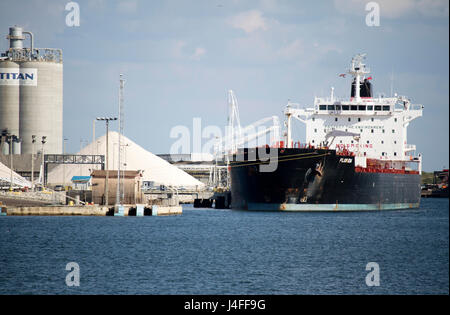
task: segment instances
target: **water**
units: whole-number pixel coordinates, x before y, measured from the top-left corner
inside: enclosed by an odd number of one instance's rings
[[[185,209],[181,217],[0,217],[0,294],[449,294],[449,199],[424,199],[419,210],[382,212],[336,213],[263,213],[217,210]],[[368,273],[365,268],[368,262],[377,262],[380,268],[380,287],[368,287],[365,280]],[[65,280],[68,273],[65,268],[70,261],[80,265],[80,287],[67,287]]]

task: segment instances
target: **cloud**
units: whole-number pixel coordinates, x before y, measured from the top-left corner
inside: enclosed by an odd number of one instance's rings
[[[171,48],[172,54],[172,56],[176,58],[182,58],[183,56],[183,49],[186,45],[186,42],[182,40],[176,40],[172,45],[172,50]]]
[[[449,15],[449,4],[448,0],[420,0],[417,4],[417,10],[423,15],[429,17],[448,17]]]
[[[394,0],[396,1],[388,0],[375,0],[374,2],[379,4],[380,8],[380,14],[382,18],[394,19],[415,14],[419,14],[428,17],[448,17],[449,9],[449,4],[448,0]],[[334,0],[335,8],[342,13],[363,16],[369,12],[365,10],[366,4],[371,1],[365,0]]]
[[[397,0],[393,1],[385,0],[378,0],[377,2],[379,3],[380,7],[380,13],[383,17],[392,18],[397,18],[411,13],[414,11],[415,1],[413,0]]]
[[[202,56],[206,54],[206,50],[205,49],[201,47],[197,47],[195,50],[194,54],[190,57],[195,60],[199,60]]]
[[[333,44],[327,42],[323,43],[318,41],[312,41],[309,39],[301,39],[297,38],[283,46],[276,51],[276,56],[280,57],[287,61],[292,62],[292,65],[302,67],[302,68],[309,67],[313,64],[319,63],[325,58],[329,58],[330,55],[339,55],[343,53],[343,51],[340,47]]]
[[[121,0],[123,1],[119,1],[117,5],[117,11],[120,13],[128,13],[126,14],[132,13],[136,13],[137,11],[138,4],[138,0]]]
[[[87,5],[89,9],[104,9],[106,6],[107,5],[106,0],[91,0],[87,2]]]
[[[305,50],[305,46],[300,39],[297,39],[287,45],[280,48],[277,53],[282,57],[289,59],[298,57],[303,54]]]
[[[200,58],[206,54],[206,49],[202,47],[196,47],[192,54],[192,49],[188,43],[184,40],[176,40],[171,43],[171,56],[176,59],[185,59],[200,60]]]
[[[231,39],[226,42],[227,47],[226,49],[228,56],[233,58],[237,62],[244,62],[246,65],[254,63],[269,63],[273,62],[275,56],[273,48],[270,42],[261,36],[256,35],[252,36],[249,36]]]
[[[244,30],[246,33],[250,33],[254,32],[258,30],[268,30],[269,27],[267,19],[264,18],[262,12],[258,10],[252,10],[250,11],[243,12],[233,17],[229,21],[230,25],[235,28]]]

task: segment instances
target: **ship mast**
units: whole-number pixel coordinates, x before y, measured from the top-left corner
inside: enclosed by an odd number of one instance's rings
[[[352,58],[351,68],[348,73],[350,74],[354,77],[355,87],[355,101],[358,102],[361,100],[360,93],[361,83],[362,79],[366,74],[370,73],[370,70],[363,64],[363,60],[365,59],[366,54],[357,54],[356,56]]]
[[[118,164],[117,183],[116,200],[116,204],[121,205],[124,200],[124,192],[123,181],[121,184],[121,179],[120,175],[121,169],[121,138],[123,134],[124,126],[124,93],[123,95],[124,85],[125,81],[122,74],[120,74],[119,98],[119,123],[118,146]]]
[[[285,124],[286,130],[286,148],[291,148],[292,137],[291,124],[292,112],[290,111],[291,107],[291,103],[289,101],[285,112],[286,118]]]

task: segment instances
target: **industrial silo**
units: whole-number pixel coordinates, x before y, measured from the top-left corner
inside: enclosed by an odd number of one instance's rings
[[[5,130],[14,135],[19,135],[19,85],[10,80],[11,73],[18,73],[20,68],[18,63],[5,59],[0,59],[0,133]],[[2,137],[0,145],[1,154],[9,154],[9,144]],[[13,153],[20,153],[18,152],[13,150]],[[18,150],[17,146],[15,150]]]
[[[47,139],[43,150],[47,154],[62,154],[63,126],[63,74],[62,53],[61,49],[39,48],[34,48],[33,33],[23,31],[20,27],[11,27],[8,38],[10,42],[9,50],[1,56],[1,67],[4,79],[0,84],[0,116],[5,113],[5,118],[0,117],[0,132],[5,129],[21,138],[21,154],[27,154],[32,153],[32,135],[36,135],[38,144],[44,135]],[[24,48],[25,33],[30,36],[30,48]]]
[[[63,108],[62,99],[63,89],[62,85],[63,79],[63,68],[62,63],[49,62],[43,61],[29,61],[21,63],[21,71],[24,73],[30,73],[35,72],[38,76],[38,82],[37,86],[21,86],[20,91],[20,136],[22,139],[22,154],[31,153],[32,149],[31,139],[32,135],[36,135],[38,140],[43,136],[46,136],[47,142],[44,148],[46,154],[62,154],[63,129]]]

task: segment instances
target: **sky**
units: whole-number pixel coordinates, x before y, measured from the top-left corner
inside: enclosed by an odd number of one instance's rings
[[[35,47],[62,48],[64,60],[64,136],[67,140],[67,152],[75,152],[92,140],[92,121],[99,116],[118,116],[119,73],[125,76],[125,96],[124,135],[153,153],[168,153],[175,140],[169,136],[175,125],[193,129],[193,118],[201,117],[202,127],[214,125],[224,128],[227,123],[227,90],[232,89],[237,96],[242,126],[263,118],[277,114],[283,122],[283,112],[288,100],[310,107],[315,96],[328,96],[333,85],[336,96],[349,97],[350,82],[337,76],[348,71],[351,59],[356,53],[367,53],[366,63],[371,68],[375,93],[390,95],[391,85],[396,93],[408,96],[414,104],[424,104],[424,116],[412,122],[408,130],[408,143],[417,145],[417,152],[423,153],[423,170],[431,171],[449,167],[449,2],[445,0],[374,0],[380,6],[380,25],[371,27],[366,24],[366,0],[327,0],[309,1],[287,0],[107,0],[76,1],[80,9],[80,26],[66,26],[66,1],[58,0],[0,1],[0,52],[8,48],[6,37],[9,26],[18,25],[35,34]],[[294,138],[304,139],[304,128],[299,121],[294,127]],[[105,124],[98,122],[95,135],[100,136],[105,133]],[[118,123],[111,123],[111,129],[117,130]]]

